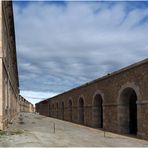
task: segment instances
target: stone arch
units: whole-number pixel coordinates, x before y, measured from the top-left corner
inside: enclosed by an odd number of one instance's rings
[[[95,92],[93,96],[93,101],[95,97],[95,96],[99,94],[100,94],[103,100],[103,104],[105,100],[104,99],[104,93],[101,92],[103,91],[98,90],[96,91]]]
[[[80,124],[84,124],[84,117],[85,119],[84,114],[84,99],[81,95],[78,101],[78,119]]]
[[[93,96],[92,107],[92,126],[96,128],[103,128],[103,98],[101,94],[100,93],[96,93],[94,97]]]
[[[72,116],[72,107],[73,105],[71,97],[69,100],[68,98],[68,113],[69,121],[72,121],[73,117]]]
[[[118,129],[120,133],[131,134],[137,135],[138,127],[138,123],[137,118],[138,120],[137,107],[137,103],[140,98],[139,88],[134,83],[130,83],[130,85],[127,85],[127,84],[123,86],[122,87],[119,92],[118,101]]]
[[[65,109],[64,105],[64,101],[62,101],[61,106],[61,117],[63,121],[64,119],[64,107]]]

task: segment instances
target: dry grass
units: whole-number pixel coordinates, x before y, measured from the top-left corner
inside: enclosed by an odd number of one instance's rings
[[[17,130],[15,131],[11,131],[10,134],[13,135],[23,134],[24,132],[21,130]]]
[[[2,136],[6,134],[6,131],[4,131],[0,130],[0,136]]]
[[[14,131],[0,131],[0,137],[4,136],[15,135],[21,134],[25,133],[21,130],[18,130]]]

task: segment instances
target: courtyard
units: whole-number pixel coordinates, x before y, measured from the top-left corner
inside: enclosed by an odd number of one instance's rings
[[[116,134],[108,132],[104,132],[98,129],[95,129],[60,120],[43,116],[33,113],[24,113],[22,112],[17,115],[12,124],[10,124],[9,128],[3,132],[1,130],[0,139],[0,146],[3,147],[36,147],[84,147],[88,146],[92,147],[96,147],[100,146],[105,147],[114,147],[118,146],[127,147],[133,146],[131,147],[147,147],[148,145],[148,141],[143,140]]]

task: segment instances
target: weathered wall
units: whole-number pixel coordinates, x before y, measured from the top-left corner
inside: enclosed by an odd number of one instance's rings
[[[46,108],[46,112],[44,107],[44,115],[45,115],[57,118],[78,123],[97,128],[102,128],[105,130],[119,133],[128,134],[135,132],[137,136],[148,140],[148,90],[148,59],[145,60],[111,74],[81,86],[59,95],[52,98],[48,99],[50,107]],[[38,110],[42,114],[43,107],[39,105],[43,102],[41,102],[36,105]],[[80,98],[82,98],[84,102],[84,108],[82,107],[83,102],[80,104]],[[136,110],[133,106],[134,102],[131,102],[135,99]],[[137,128],[132,130],[131,124]],[[69,99],[72,103],[72,109],[70,105]],[[64,104],[64,110],[63,112],[62,101]],[[131,109],[135,109],[136,115]],[[83,109],[84,111],[84,123],[83,120]],[[134,121],[136,121],[137,125],[134,124]],[[102,104],[98,102],[102,100]]]
[[[2,1],[0,1],[0,58],[2,58]]]
[[[2,79],[1,83],[2,83],[1,91],[2,97],[1,101],[2,105],[1,108],[2,112],[1,129],[4,129],[12,119],[13,119],[17,112],[17,104],[19,91],[18,88],[18,75],[17,68],[16,51],[15,42],[14,27],[13,16],[12,3],[7,1],[2,1],[1,4],[2,4],[0,9],[2,10],[1,13],[0,17],[1,19],[1,38],[0,42],[2,43],[1,50],[1,64],[2,72],[1,70]]]
[[[3,99],[2,88],[2,60],[0,57],[0,128],[1,130],[3,125],[1,123],[3,119],[3,115],[2,117],[3,113],[3,109],[2,111],[3,104],[3,100],[2,102]]]
[[[33,110],[33,105],[25,99],[20,100],[19,93],[19,83],[18,79],[17,60],[16,52],[15,39],[15,34],[14,25],[13,14],[12,1],[0,1],[0,130],[5,129],[15,116],[19,111],[25,111],[30,112],[28,111]]]
[[[4,99],[2,97],[2,1],[0,1],[0,100]],[[0,101],[0,129],[2,129],[2,123],[1,125],[2,119],[2,108],[1,110],[2,106],[2,101]]]
[[[42,101],[41,103],[36,104],[36,112],[38,112],[43,115],[48,116],[49,116],[49,102],[45,100],[46,101]]]
[[[18,112],[34,112],[34,108],[33,104],[28,101],[23,97],[20,95],[19,94],[18,108]]]

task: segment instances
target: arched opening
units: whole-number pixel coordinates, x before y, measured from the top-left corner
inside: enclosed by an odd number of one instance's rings
[[[49,103],[49,118],[51,115],[51,105]]]
[[[52,116],[54,117],[55,116],[54,113],[54,104],[52,104]]]
[[[64,119],[64,102],[62,102],[61,113],[61,117],[63,121]]]
[[[56,103],[56,116],[58,119],[58,103]]]
[[[134,89],[130,88],[127,88],[123,90],[120,96],[119,105],[119,111],[118,109],[119,117],[118,115],[119,119],[119,129],[121,133],[125,133],[132,134],[136,135],[137,133],[137,103],[136,105],[137,98],[136,91],[135,93]]]
[[[68,102],[68,109],[69,117],[69,121],[72,121],[72,101],[70,99]]]
[[[79,113],[79,122],[80,124],[84,124],[84,102],[83,98],[80,98],[79,101],[79,111],[78,109]]]
[[[92,110],[92,119],[93,127],[98,128],[103,128],[103,100],[100,94],[97,94],[94,99],[93,101]]]

